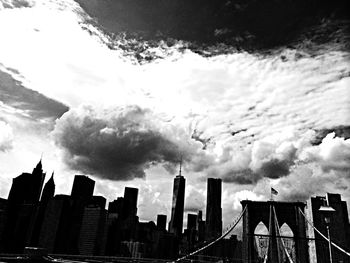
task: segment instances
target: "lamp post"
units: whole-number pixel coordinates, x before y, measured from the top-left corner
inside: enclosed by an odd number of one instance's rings
[[[318,211],[322,214],[324,215],[324,219],[327,231],[328,242],[329,250],[330,263],[333,263],[332,256],[332,247],[330,233],[330,217],[333,212],[335,212],[335,210],[331,207],[327,205],[328,206],[321,206]]]

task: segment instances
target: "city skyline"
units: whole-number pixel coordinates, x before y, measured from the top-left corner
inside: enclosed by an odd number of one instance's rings
[[[70,195],[55,193],[54,175],[44,184],[44,175],[41,158],[31,173],[23,173],[13,179],[8,199],[0,199],[0,253],[23,253],[23,251],[37,247],[49,254],[77,255],[127,257],[136,258],[184,259],[195,251],[199,260],[205,260],[206,256],[231,260],[239,259],[249,262],[268,257],[271,262],[279,262],[287,257],[306,263],[311,262],[323,262],[331,253],[327,251],[328,242],[320,238],[319,233],[327,234],[330,239],[330,228],[332,238],[340,247],[333,254],[334,259],[347,261],[349,254],[346,250],[350,245],[350,227],[346,200],[342,200],[341,195],[336,193],[328,193],[324,196],[311,197],[308,202],[276,201],[272,199],[265,201],[241,200],[242,210],[228,230],[222,231],[221,192],[221,178],[207,178],[207,188],[206,221],[202,221],[202,211],[187,214],[187,228],[183,227],[184,215],[183,211],[184,203],[185,180],[181,173],[181,167],[178,175],[174,178],[172,210],[168,230],[166,230],[166,216],[157,214],[157,221],[141,222],[137,214],[139,189],[125,186],[124,195],[108,203],[108,209],[106,209],[106,197],[94,195],[95,181],[84,175],[75,175]],[[242,240],[237,239],[237,234],[231,232],[242,218]],[[260,223],[269,228],[267,234],[259,230]],[[270,241],[269,250],[263,249],[267,237]],[[271,187],[271,195],[278,195],[278,191]],[[207,247],[202,253],[200,247]],[[229,238],[222,239],[230,233]],[[259,244],[260,250],[256,249]]]
[[[305,6],[295,1],[296,7],[286,8],[272,4],[264,7],[255,6],[255,1],[248,1],[246,7],[238,4],[222,5],[223,15],[244,11],[241,17],[259,17],[252,10],[261,10],[265,22],[266,14],[273,14],[271,23],[262,24],[257,21],[249,21],[236,33],[231,20],[226,20],[228,28],[222,25],[206,26],[216,38],[213,42],[203,42],[171,35],[154,28],[155,37],[147,40],[141,32],[115,33],[120,24],[104,12],[117,9],[100,6],[110,1],[97,1],[95,6],[81,4],[88,1],[61,0],[44,2],[37,0],[0,0],[0,165],[0,197],[7,198],[13,178],[25,171],[30,172],[42,155],[44,172],[48,175],[55,171],[56,192],[69,195],[75,174],[84,174],[96,181],[95,194],[105,196],[109,201],[123,195],[125,185],[139,189],[137,214],[144,220],[155,220],[154,215],[163,214],[170,220],[173,180],[177,173],[179,160],[183,157],[183,173],[186,177],[184,211],[195,214],[199,210],[206,211],[207,178],[220,178],[222,182],[222,202],[223,228],[227,227],[241,210],[240,200],[269,200],[271,186],[279,191],[276,200],[306,201],[312,196],[322,195],[326,192],[340,193],[350,205],[350,120],[348,24],[333,14],[320,19],[324,5],[315,11],[316,22],[310,25],[309,14],[306,20],[287,11],[305,10]],[[303,25],[292,39],[287,33],[290,25]],[[266,32],[272,37],[273,46],[261,47]],[[253,31],[251,24],[265,27],[265,32]],[[301,19],[297,21],[279,21],[280,17]],[[275,34],[275,25],[288,27]],[[189,28],[177,22],[177,30]],[[192,13],[205,14],[191,11],[182,13],[190,18]],[[313,1],[307,1],[306,5],[313,9]],[[220,39],[229,33],[226,43]]]

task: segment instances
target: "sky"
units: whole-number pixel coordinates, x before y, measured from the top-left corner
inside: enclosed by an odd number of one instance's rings
[[[350,199],[350,130],[350,52],[335,48],[333,42],[307,48],[279,47],[265,54],[236,51],[205,57],[190,50],[180,41],[174,46],[169,47],[164,43],[151,51],[161,57],[148,63],[141,63],[124,53],[122,49],[109,49],[109,40],[99,28],[88,22],[89,16],[72,0],[50,1],[0,0],[0,197],[7,198],[12,178],[24,172],[30,172],[42,156],[43,169],[47,172],[46,181],[53,171],[57,193],[69,194],[75,174],[84,174],[96,180],[94,195],[104,195],[109,202],[123,195],[124,186],[139,187],[138,214],[142,221],[155,220],[158,213],[170,215],[173,179],[178,172],[181,156],[183,160],[182,174],[186,177],[185,213],[201,210],[205,213],[206,197],[206,180],[210,177],[223,178],[222,206],[224,227],[228,225],[241,210],[240,199],[269,200],[271,186],[279,191],[276,200],[305,201],[313,196],[339,192],[349,205]]]

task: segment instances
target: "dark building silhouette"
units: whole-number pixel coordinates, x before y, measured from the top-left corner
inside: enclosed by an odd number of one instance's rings
[[[8,197],[8,205],[6,211],[6,215],[4,231],[2,236],[3,250],[6,252],[15,253],[22,252],[24,248],[30,241],[31,230],[33,225],[33,217],[35,217],[37,207],[39,200],[45,176],[42,169],[41,159],[31,173],[23,173],[14,179]]]
[[[322,206],[328,205],[335,210],[330,216],[330,221],[329,225],[331,240],[341,247],[348,251],[350,250],[350,228],[346,201],[341,200],[340,194],[335,194],[327,193],[327,196],[322,196],[312,197],[310,201],[311,203],[311,210],[309,214],[314,225],[319,231],[327,237],[327,233],[326,226],[323,214],[319,212],[319,208]],[[328,242],[321,237],[317,232],[310,228],[309,232],[310,236],[315,238],[315,246],[310,250],[311,262],[324,263],[329,262],[329,255]],[[332,249],[332,254],[333,262],[350,262],[350,258],[336,249]]]
[[[157,215],[157,228],[160,230],[164,230],[165,232],[166,228],[166,224],[167,216],[162,214],[158,214],[160,215]]]
[[[75,200],[81,201],[85,203],[89,202],[93,194],[95,183],[95,181],[84,175],[76,175],[73,184],[71,194],[72,199]]]
[[[73,185],[71,193],[71,197],[73,202],[72,206],[71,221],[70,225],[71,227],[69,232],[67,232],[67,243],[69,244],[68,249],[65,253],[75,254],[79,254],[78,244],[85,206],[89,204],[92,200],[95,183],[95,181],[84,175],[76,175],[74,179]]]
[[[13,179],[13,182],[8,197],[8,201],[10,205],[15,204],[37,204],[39,201],[42,188],[45,177],[45,173],[43,173],[41,159],[35,168],[34,168],[32,173],[23,173],[17,177]]]
[[[192,252],[197,241],[198,232],[197,231],[197,222],[198,222],[197,218],[197,214],[192,214],[188,213],[187,218],[187,228],[184,232],[185,235],[187,248],[185,250],[188,252],[186,253]]]
[[[50,178],[46,183],[43,189],[42,195],[40,201],[44,203],[46,203],[52,198],[53,198],[55,191],[54,174],[53,172]]]
[[[51,178],[47,181],[43,189],[39,205],[36,210],[36,212],[32,219],[30,230],[30,238],[29,245],[32,246],[37,246],[41,227],[42,226],[45,212],[48,202],[54,197],[55,189],[54,176],[53,178],[54,174],[53,172]]]
[[[135,240],[137,233],[137,225],[139,221],[137,215],[137,208],[138,190],[137,188],[125,187],[124,193],[122,213],[119,220],[121,235],[121,240],[124,241]]]
[[[91,205],[99,207],[103,209],[105,209],[106,205],[106,198],[102,196],[92,196],[91,201],[90,200],[89,205]]]
[[[109,213],[115,213],[119,215],[121,215],[123,210],[124,198],[122,197],[118,197],[117,200],[113,200],[113,201],[109,203],[108,210]]]
[[[125,219],[131,217],[135,217],[137,214],[137,204],[138,194],[138,190],[137,188],[125,187],[124,194],[123,209],[122,213],[122,217]]]
[[[179,245],[178,238],[173,234],[169,233],[165,233],[160,236],[160,237],[159,241],[157,245],[157,250],[156,248],[157,253],[155,255],[156,258],[167,259],[176,259],[178,256]]]
[[[202,211],[200,211],[202,210],[198,211],[197,218],[197,232],[198,238],[197,238],[199,243],[203,242],[205,239],[205,222],[202,218]]]
[[[106,199],[101,196],[94,196],[92,202],[84,208],[84,212],[82,222],[81,230],[80,232],[78,248],[79,248],[79,253],[85,255],[103,255],[105,252],[106,238],[105,233],[105,229],[107,221],[107,212],[105,208]]]
[[[183,223],[184,204],[185,190],[185,179],[181,174],[181,165],[179,174],[174,178],[173,195],[172,204],[171,217],[168,230],[171,233],[175,234],[176,237],[180,238],[182,233]]]
[[[242,262],[242,242],[238,240],[236,235],[232,235],[227,239],[223,239],[211,246],[207,249],[202,252],[198,257],[199,259],[203,258],[204,261],[209,258],[212,257],[216,258],[216,261],[219,261],[220,257],[223,262],[225,259],[229,262]]]
[[[2,240],[3,234],[4,234],[5,226],[7,202],[7,199],[0,198],[0,251],[4,250],[3,249],[4,244],[2,243],[6,240]]]
[[[210,240],[219,237],[222,233],[222,216],[221,199],[222,187],[222,183],[221,179],[217,178],[208,178],[207,183],[207,195],[206,218],[206,240]]]
[[[45,211],[42,225],[39,236],[38,243],[39,247],[47,248],[48,253],[53,253],[62,254],[69,250],[69,246],[68,239],[70,229],[72,206],[73,202],[71,197],[67,195],[57,195],[48,201],[47,207]]]
[[[118,215],[118,213],[114,212],[110,212],[114,210],[109,210],[108,212],[106,224],[106,234],[105,232],[106,238],[105,255],[110,256],[114,256],[118,254],[120,250],[121,235],[120,222],[121,221]]]
[[[197,214],[192,214],[188,213],[187,218],[187,229],[190,229],[188,230],[192,229],[196,230],[197,226]]]

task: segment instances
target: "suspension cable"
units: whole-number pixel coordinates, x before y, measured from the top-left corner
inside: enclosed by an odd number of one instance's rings
[[[269,230],[268,228],[269,234],[268,245],[265,256],[264,255],[264,259],[263,263],[267,263],[268,258],[268,254],[271,240],[272,222],[272,215],[271,206],[270,204],[269,211]]]
[[[308,223],[308,224],[312,226],[313,228],[318,234],[329,242],[329,239],[318,230],[313,224],[313,223],[308,220],[306,216],[300,208],[299,209],[299,210],[304,217],[305,219]],[[345,251],[345,250],[336,244],[331,241],[331,244],[339,250],[344,253],[348,256],[350,257],[350,252]]]
[[[241,219],[246,210],[247,206],[248,205],[246,205],[243,210],[233,223],[231,227],[222,235],[213,241],[209,243],[201,248],[196,250],[197,251],[192,252],[189,254],[177,259],[173,262],[178,262],[183,260],[200,252],[211,246],[224,238],[234,229]]]
[[[273,208],[273,209],[275,221],[275,225],[277,229],[279,237],[280,236],[281,236],[280,230],[277,217],[274,205]],[[292,259],[285,246],[284,242],[282,238],[280,238],[284,251],[286,254],[290,263],[294,263]]]

